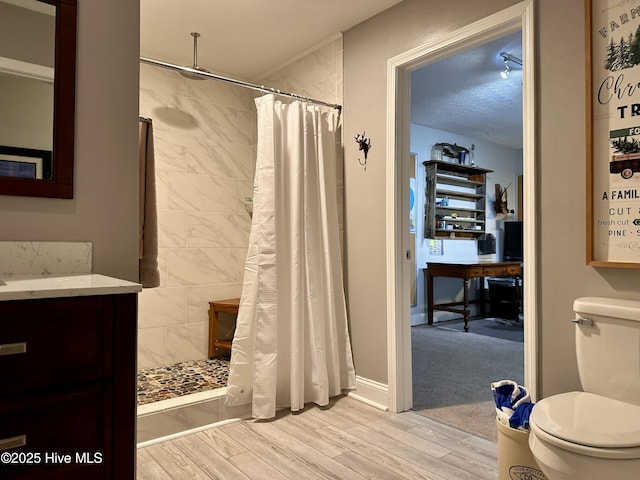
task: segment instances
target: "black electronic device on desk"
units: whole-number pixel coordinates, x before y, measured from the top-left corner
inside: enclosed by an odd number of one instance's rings
[[[510,221],[504,223],[503,261],[523,261],[523,221]]]

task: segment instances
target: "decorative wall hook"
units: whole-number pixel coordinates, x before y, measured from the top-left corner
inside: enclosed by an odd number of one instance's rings
[[[364,161],[363,163],[359,157],[358,160],[359,164],[364,166],[366,172],[367,158],[368,152],[371,147],[371,139],[366,139],[364,130],[362,135],[358,134],[356,135],[355,140],[359,145],[359,151],[364,151]]]

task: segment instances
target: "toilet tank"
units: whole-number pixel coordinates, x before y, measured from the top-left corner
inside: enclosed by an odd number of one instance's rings
[[[576,317],[575,341],[577,361],[582,387],[584,391],[635,404],[640,406],[640,301],[625,300],[596,297],[585,297],[574,300],[574,309]]]

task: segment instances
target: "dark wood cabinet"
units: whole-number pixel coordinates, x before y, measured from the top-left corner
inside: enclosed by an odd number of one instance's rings
[[[0,383],[0,468],[0,479],[64,479],[135,479],[135,458],[137,293],[44,299],[0,301],[0,371],[3,377]]]
[[[436,160],[423,161],[426,173],[425,204],[425,217],[424,238],[430,238],[473,239],[485,234],[486,216],[485,212],[486,202],[486,174],[493,171],[488,169]]]

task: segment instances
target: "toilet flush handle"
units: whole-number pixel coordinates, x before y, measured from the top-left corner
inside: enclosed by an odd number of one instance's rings
[[[592,327],[594,326],[594,322],[592,319],[586,318],[575,318],[570,321],[579,325],[587,326]]]

